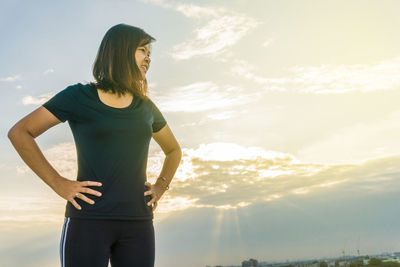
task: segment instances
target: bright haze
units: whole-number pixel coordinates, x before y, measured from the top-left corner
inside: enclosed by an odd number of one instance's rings
[[[61,198],[26,166],[7,138],[7,131],[21,118],[31,112],[59,91],[72,84],[92,81],[91,68],[102,38],[111,26],[124,23],[140,27],[158,40],[152,44],[151,65],[147,73],[150,95],[164,115],[181,146],[183,153],[182,161],[169,189],[159,202],[154,218],[156,237],[156,267],[203,267],[207,265],[240,265],[243,260],[254,258],[260,261],[280,261],[341,256],[344,249],[347,255],[357,255],[357,247],[362,255],[400,250],[399,206],[400,196],[400,44],[399,1],[286,1],[223,1],[102,1],[2,1],[0,5],[1,34],[0,51],[1,126],[2,132],[0,155],[0,266],[33,266],[50,267],[59,265],[59,244],[66,201]],[[74,180],[77,170],[76,151],[68,122],[52,128],[36,139],[46,158],[64,176]],[[152,139],[148,162],[148,180],[153,183],[160,172],[164,156],[159,146]]]

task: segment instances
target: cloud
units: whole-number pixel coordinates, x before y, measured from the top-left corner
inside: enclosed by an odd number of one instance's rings
[[[2,211],[2,214],[9,214],[9,212],[32,210],[37,211],[45,209],[45,206],[50,205],[49,201],[43,198],[38,197],[16,196],[11,196],[6,197],[2,196],[1,198],[0,196],[0,210],[5,211],[7,211],[3,213]],[[0,217],[0,220],[3,220],[4,217]]]
[[[142,2],[147,3],[153,4],[159,6],[166,8],[173,8],[174,4],[168,2],[164,0],[141,0]]]
[[[210,119],[215,120],[225,120],[233,117],[234,114],[238,112],[231,110],[229,111],[221,111],[223,112],[209,114],[207,117]]]
[[[22,104],[25,105],[41,105],[54,96],[57,93],[47,93],[37,96],[39,97],[28,95],[23,97],[22,100]]]
[[[0,224],[2,228],[7,227],[11,229],[15,229],[14,223],[21,223],[21,224],[33,222],[38,223],[58,222],[62,215],[67,201],[62,198],[52,190],[46,190],[42,192],[30,192],[28,196],[26,193],[15,196],[10,196],[4,195],[0,197]],[[69,179],[74,180],[77,174],[77,161],[75,144],[72,142],[63,142],[44,150],[43,151],[44,156],[60,175]],[[35,175],[31,169],[25,164],[16,166],[16,172],[23,177],[29,177],[29,175]]]
[[[337,65],[303,66],[295,66],[288,69],[289,73],[287,76],[281,78],[271,77],[264,77],[254,73],[257,68],[251,65],[250,63],[243,60],[236,60],[231,69],[231,73],[235,75],[239,75],[258,84],[263,85],[264,90],[281,91],[294,91],[303,93],[326,94],[348,93],[356,91],[366,92],[371,91],[399,89],[400,84],[400,56],[373,64]]]
[[[266,39],[262,44],[263,47],[267,47],[270,46],[274,41],[275,43],[275,38],[269,37],[271,38]]]
[[[40,105],[44,103],[53,96],[55,95],[53,94],[47,94],[37,97],[32,96],[28,95],[29,96],[24,96],[22,99],[22,104],[25,105]]]
[[[163,112],[197,112],[210,110],[223,109],[230,107],[245,105],[255,100],[258,93],[247,92],[239,87],[227,85],[223,86],[216,85],[215,83],[207,81],[208,82],[197,82],[180,87],[176,87],[168,91],[168,95],[160,96],[162,95],[157,96],[155,101],[160,103],[159,105]]]
[[[14,75],[16,76],[11,76],[3,78],[0,78],[0,81],[11,82],[18,81],[16,80],[21,80],[21,76],[19,75]]]
[[[244,16],[236,15],[228,15],[222,14],[208,21],[206,25],[200,27],[194,30],[196,35],[194,39],[183,42],[174,46],[170,55],[174,60],[182,60],[189,59],[196,56],[211,55],[213,58],[226,51],[227,48],[235,44],[247,34],[249,30],[255,28],[258,24],[255,20]]]
[[[292,155],[273,151],[266,151],[257,147],[242,147],[235,144],[223,143],[202,144],[196,149],[183,149],[183,163],[179,168],[172,182],[169,192],[159,203],[159,212],[163,213],[192,208],[234,209],[297,195],[309,196],[324,191],[331,196],[347,194],[354,195],[380,194],[399,191],[400,180],[396,178],[400,173],[400,156],[396,156],[373,159],[355,164],[323,164],[311,162],[301,162]]]
[[[76,177],[77,172],[76,165],[77,160],[76,157],[76,150],[74,142],[65,142],[56,145],[50,148],[43,151],[44,156],[50,163],[62,176],[71,178]],[[21,174],[27,173],[33,171],[25,164],[21,166],[17,166],[17,171]]]
[[[51,68],[46,70],[42,73],[45,75],[50,74],[48,73],[52,73],[55,71],[53,70],[55,69]]]
[[[389,192],[398,192],[400,187],[400,180],[396,178],[400,175],[400,155],[373,159],[355,164],[324,164],[313,162],[302,162],[291,154],[268,150],[258,147],[245,147],[230,143],[201,144],[197,149],[189,149],[183,148],[183,157],[170,186],[160,201],[156,212],[166,217],[173,212],[196,208],[227,209],[234,209],[243,208],[251,205],[284,199],[291,196],[299,195],[305,197],[324,191],[332,197],[347,194],[353,195],[382,194]],[[4,214],[0,221],[6,222],[12,220],[30,220],[34,214],[29,212],[40,210],[45,217],[57,220],[57,212],[65,203],[54,194],[50,194],[42,199],[24,196],[13,199],[6,197],[0,198],[0,214]],[[76,176],[76,151],[73,143],[62,143],[44,151],[45,156],[61,175],[72,178]],[[148,181],[154,183],[163,163],[164,155],[160,152],[149,155],[148,163]]]
[[[263,23],[245,15],[230,11],[224,8],[214,7],[204,7],[192,4],[176,4],[164,1],[143,1],[154,4],[162,7],[171,9],[180,13],[189,18],[194,19],[201,25],[194,29],[195,36],[189,40],[183,42],[174,46],[169,54],[174,60],[184,60],[199,56],[210,56],[214,58],[222,53],[227,52],[227,48],[232,46],[240,40],[251,30]]]

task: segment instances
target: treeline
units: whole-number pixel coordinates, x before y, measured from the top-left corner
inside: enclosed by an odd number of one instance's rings
[[[363,263],[363,259],[360,259],[347,262],[347,263],[345,267],[359,267],[363,266],[366,267],[400,267],[400,263],[396,262],[382,262],[382,260],[377,258],[370,258],[369,263],[369,264],[364,265]],[[328,267],[327,263],[325,262],[320,262],[320,267]],[[335,261],[335,267],[339,267],[339,261]],[[368,255],[365,259],[369,259]]]
[[[371,258],[368,265],[364,265],[366,266],[373,267],[381,267],[379,266],[388,267],[400,267],[400,263],[396,262],[382,262],[382,260],[375,258]]]

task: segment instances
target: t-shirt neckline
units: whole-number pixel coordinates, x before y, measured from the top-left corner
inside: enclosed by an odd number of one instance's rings
[[[102,102],[100,98],[96,87],[92,85],[89,85],[95,97],[97,102],[103,107],[109,110],[118,112],[120,111],[124,111],[129,110],[133,108],[137,100],[138,96],[134,95],[132,100],[130,104],[128,106],[121,108],[113,107],[106,104]]]

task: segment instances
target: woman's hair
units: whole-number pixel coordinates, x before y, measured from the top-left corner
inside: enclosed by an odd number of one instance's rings
[[[143,79],[142,75],[136,63],[135,54],[137,48],[148,44],[157,40],[140,28],[125,24],[117,24],[109,29],[106,33],[101,43],[95,60],[93,66],[93,76],[97,82],[90,82],[90,84],[105,91],[111,91],[119,95],[123,95],[128,92],[144,99],[148,99],[147,92],[147,79]]]

